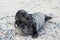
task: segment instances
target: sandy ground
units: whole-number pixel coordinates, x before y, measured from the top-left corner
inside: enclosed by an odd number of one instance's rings
[[[47,15],[49,15],[55,17],[51,20],[50,21],[54,23],[49,23],[47,22],[45,26],[45,30],[39,34],[43,35],[35,39],[30,38],[26,37],[21,37],[15,36],[11,39],[6,39],[6,38],[3,40],[60,40],[60,0],[0,0],[0,29],[2,24],[2,29],[5,30],[5,28],[10,29],[14,29],[15,28],[11,26],[13,26],[14,19],[15,18],[10,16],[14,16],[18,10],[23,9],[27,11],[29,12],[27,13],[31,13],[40,12]],[[0,40],[4,39],[2,37],[1,39],[1,35],[4,35],[1,33],[1,29],[0,31]],[[9,22],[13,25],[8,24]],[[8,25],[8,28],[7,27]],[[3,32],[3,31],[2,30],[2,32]],[[5,31],[4,30],[4,32],[5,32]],[[14,34],[14,33],[13,32],[13,34]]]

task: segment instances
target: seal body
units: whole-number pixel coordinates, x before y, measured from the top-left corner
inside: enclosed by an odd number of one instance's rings
[[[37,29],[36,27],[37,31],[42,27],[44,26],[45,22],[45,15],[41,13],[38,12],[33,14],[32,15],[35,20],[34,21],[38,24],[36,25]]]

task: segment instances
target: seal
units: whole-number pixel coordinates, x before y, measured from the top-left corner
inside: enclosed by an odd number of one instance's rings
[[[18,10],[15,16],[15,27],[16,31],[15,29],[16,33],[18,33],[23,36],[27,36],[31,35],[33,39],[34,38],[37,38],[38,36],[38,30],[42,29],[41,28],[41,26],[42,28],[46,21],[48,21],[50,19],[52,19],[52,17],[48,16],[38,12],[36,13],[30,14],[29,15],[27,11],[23,10]]]

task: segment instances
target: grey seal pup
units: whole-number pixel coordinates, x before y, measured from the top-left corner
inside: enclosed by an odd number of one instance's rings
[[[27,36],[31,35],[33,39],[34,38],[37,38],[38,36],[38,30],[42,29],[41,28],[41,26],[42,28],[46,21],[48,21],[50,19],[52,19],[52,17],[48,16],[38,12],[36,13],[30,14],[29,15],[27,11],[23,10],[18,10],[15,16],[15,24],[14,22],[16,33],[18,33],[23,36]]]

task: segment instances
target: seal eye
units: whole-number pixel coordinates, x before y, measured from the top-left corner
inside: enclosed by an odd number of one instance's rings
[[[25,14],[24,12],[22,16],[26,15]]]

